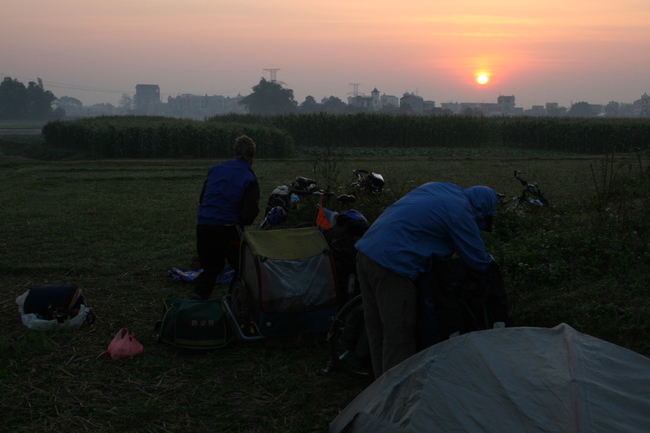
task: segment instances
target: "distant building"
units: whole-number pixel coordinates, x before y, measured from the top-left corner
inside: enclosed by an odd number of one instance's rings
[[[504,112],[510,112],[514,110],[516,104],[515,101],[515,96],[513,95],[509,96],[501,95],[497,98],[497,104],[501,109]]]
[[[492,117],[503,116],[519,116],[524,114],[523,108],[519,108],[515,106],[515,95],[507,96],[502,95],[497,98],[497,103],[486,103],[466,102],[458,104],[459,103],[443,103],[442,106],[443,110],[448,110],[457,114]]]
[[[546,108],[542,105],[533,105],[530,109],[523,111],[526,116],[540,117],[544,117],[548,116],[548,112]]]
[[[641,97],[641,98],[633,103],[633,112],[636,116],[646,118],[650,117],[650,96],[645,92]]]
[[[356,107],[364,108],[375,111],[382,109],[382,101],[380,97],[380,93],[375,87],[371,93],[371,96],[367,96],[360,94],[355,95],[348,98],[348,105]]]
[[[423,102],[423,111],[427,112],[431,112],[435,110],[435,101],[428,100]]]
[[[204,95],[204,96],[189,94],[183,94],[175,97],[169,96],[167,100],[167,113],[172,116],[176,117],[195,118],[199,119],[212,116],[231,113],[243,114],[247,112],[246,108],[239,103],[243,98],[240,94],[233,98],[219,95],[213,96]]]
[[[460,113],[461,109],[462,109],[461,105],[457,102],[449,102],[445,103],[441,103],[441,108],[445,111],[452,112],[450,113],[456,114]]]
[[[497,99],[497,103],[481,103],[479,107],[485,116],[509,116],[518,115],[522,114],[521,110],[517,110],[515,106],[515,96],[513,95],[505,96],[507,95],[500,95]]]
[[[566,116],[567,110],[567,108],[563,106],[559,106],[559,104],[554,102],[552,103],[546,103],[546,107],[547,115],[553,117],[557,117]]]
[[[603,105],[599,104],[589,104],[590,109],[593,115],[596,116],[600,116],[603,114],[604,110],[604,109]]]
[[[415,113],[422,113],[424,110],[424,99],[421,97],[413,93],[405,93],[400,99],[400,107],[406,107],[406,106],[410,107],[411,111]]]
[[[136,85],[136,92],[134,96],[134,108],[136,112],[144,114],[153,114],[159,111],[158,105],[161,103],[160,94],[160,89],[158,85],[144,84],[140,84]]]
[[[618,102],[614,101],[610,101],[604,108],[604,116],[607,117],[619,117],[620,105]]]
[[[399,98],[395,96],[383,94],[380,98],[382,105],[382,107],[385,107],[392,106],[396,108],[399,107]]]

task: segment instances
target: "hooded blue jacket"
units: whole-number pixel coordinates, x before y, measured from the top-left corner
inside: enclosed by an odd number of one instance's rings
[[[357,249],[378,264],[402,276],[415,280],[420,274],[431,270],[433,256],[443,260],[449,260],[456,252],[469,268],[482,272],[486,271],[492,259],[486,251],[480,232],[484,225],[485,218],[494,214],[498,200],[497,194],[490,187],[476,186],[465,190],[454,184],[443,182],[431,182],[418,187],[387,208],[377,219],[359,241],[355,245]]]
[[[259,186],[257,178],[249,162],[242,158],[236,158],[211,167],[208,172],[208,176],[204,184],[197,213],[197,223],[201,225],[219,225],[232,224],[251,225],[259,213]]]

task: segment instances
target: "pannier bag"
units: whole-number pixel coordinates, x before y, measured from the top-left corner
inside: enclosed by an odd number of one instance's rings
[[[16,299],[23,324],[31,329],[40,330],[49,330],[57,326],[79,329],[83,324],[92,324],[94,317],[77,286],[67,285],[63,286],[43,286],[31,287],[23,294]]]
[[[417,281],[418,295],[417,325],[418,329],[418,351],[456,335],[503,326],[507,326],[509,322],[509,302],[500,266],[495,262],[490,265],[486,274],[482,276],[469,270],[457,256],[449,261],[436,260],[431,271],[420,276]],[[477,284],[482,277],[481,284]]]
[[[159,331],[158,341],[172,346],[182,352],[193,352],[217,349],[225,346],[232,340],[233,334],[220,300],[197,300],[163,299],[163,313],[155,328]]]

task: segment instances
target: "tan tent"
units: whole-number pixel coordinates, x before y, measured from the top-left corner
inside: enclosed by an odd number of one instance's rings
[[[328,433],[370,432],[374,433],[473,432],[551,432],[556,433],[579,432],[650,432],[650,359],[621,347],[578,332],[563,323],[553,329],[524,327],[498,329],[469,333],[435,345],[411,357],[382,375],[345,408],[327,429]]]

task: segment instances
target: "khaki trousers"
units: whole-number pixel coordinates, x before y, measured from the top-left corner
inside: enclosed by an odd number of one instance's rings
[[[361,253],[357,254],[357,272],[363,301],[365,322],[370,348],[374,374],[376,379],[386,371],[416,353],[416,315],[417,289],[413,280],[399,275],[379,265]]]

